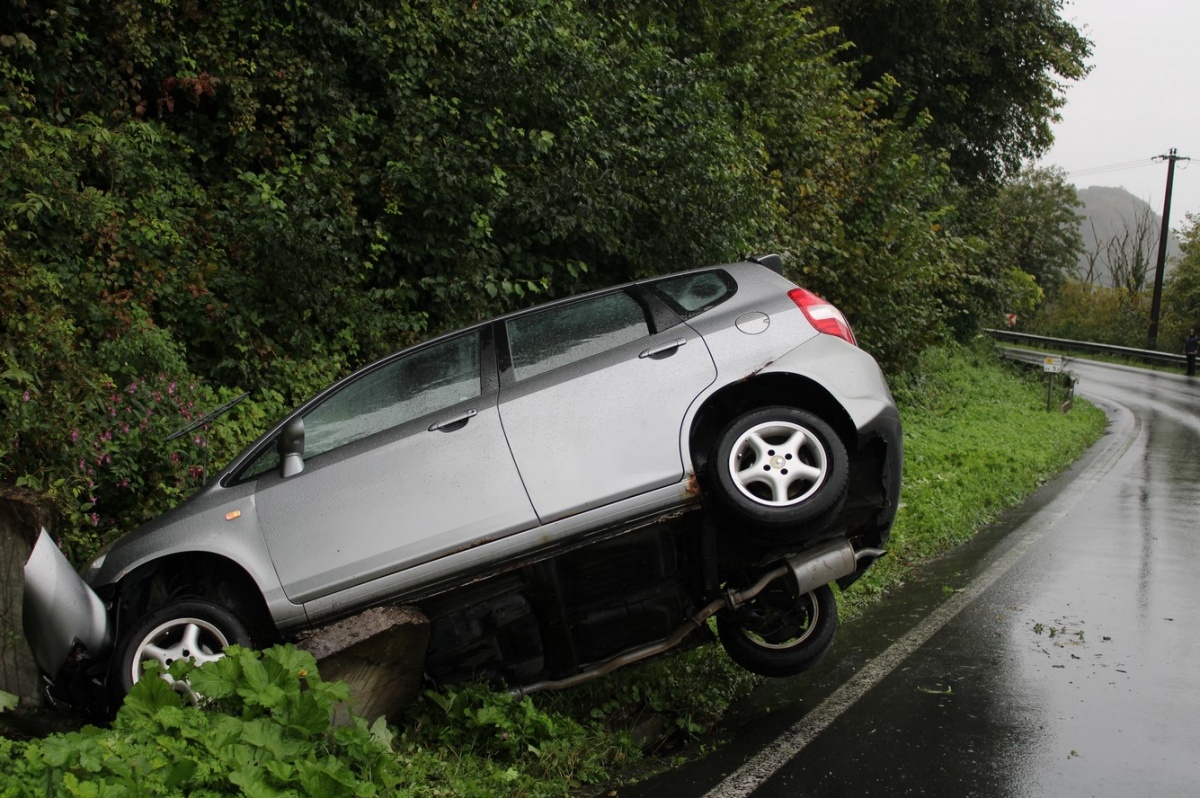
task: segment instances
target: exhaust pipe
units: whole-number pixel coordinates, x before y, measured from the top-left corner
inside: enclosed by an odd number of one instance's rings
[[[718,612],[724,609],[734,610],[751,600],[777,579],[790,576],[797,595],[803,595],[823,585],[849,575],[856,570],[858,560],[865,557],[878,558],[887,552],[876,549],[863,549],[856,553],[848,540],[838,540],[786,558],[784,563],[770,570],[752,585],[744,590],[728,589],[724,596],[710,602],[664,640],[631,650],[594,665],[572,676],[556,680],[547,680],[511,690],[511,694],[518,697],[545,690],[565,689],[607,674],[620,667],[669,651]]]

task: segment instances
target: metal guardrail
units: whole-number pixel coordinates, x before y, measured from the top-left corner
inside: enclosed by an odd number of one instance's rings
[[[999,340],[1074,351],[1093,354],[1105,354],[1116,355],[1146,362],[1185,366],[1186,360],[1182,354],[1174,354],[1157,351],[1047,337],[1003,330],[987,329],[983,331]]]
[[[1063,367],[1070,363],[1070,359],[1057,356],[1047,357],[1044,353],[1007,347],[998,347],[1001,355],[1028,368],[1047,371],[1047,394],[1046,411],[1052,410],[1055,379],[1056,373],[1062,378],[1067,398],[1059,406],[1060,412],[1068,412],[1073,406],[1075,391],[1078,381],[1074,373]],[[1047,365],[1052,361],[1058,361],[1056,367],[1052,369]]]

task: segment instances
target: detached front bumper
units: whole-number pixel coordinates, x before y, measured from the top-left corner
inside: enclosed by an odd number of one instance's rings
[[[73,656],[85,655],[92,659],[99,659],[111,646],[111,629],[108,615],[102,600],[78,575],[43,528],[24,568],[23,629],[36,663],[43,672],[53,678]]]

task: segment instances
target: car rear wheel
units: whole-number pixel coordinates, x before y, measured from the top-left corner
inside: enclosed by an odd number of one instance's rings
[[[837,625],[836,603],[831,589],[825,585],[797,597],[783,580],[779,580],[736,611],[717,615],[718,635],[725,650],[736,663],[753,673],[770,677],[785,677],[801,673],[816,664],[832,645]]]
[[[170,678],[164,671],[176,660],[189,659],[199,665],[221,658],[225,648],[235,644],[250,647],[251,638],[248,628],[237,616],[222,606],[201,600],[189,599],[166,604],[140,619],[121,640],[114,658],[114,685],[123,697],[142,676],[144,665],[151,661],[158,662],[164,672],[161,676],[177,690],[195,698],[186,681]]]
[[[774,406],[751,411],[734,419],[719,436],[713,459],[717,492],[722,502],[737,515],[759,526],[775,529],[805,525],[811,533],[832,521],[845,498],[848,482],[848,458],[845,447],[836,433],[824,420],[809,412],[792,407]]]

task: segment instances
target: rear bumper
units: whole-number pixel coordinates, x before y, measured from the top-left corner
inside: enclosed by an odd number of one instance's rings
[[[108,614],[102,600],[78,575],[46,531],[42,530],[24,568],[23,629],[37,665],[47,675],[54,677],[71,658],[85,655],[93,660],[105,655],[111,644],[111,629]]]

